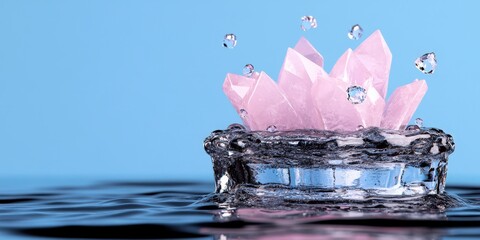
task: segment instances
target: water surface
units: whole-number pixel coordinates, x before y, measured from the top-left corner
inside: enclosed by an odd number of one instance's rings
[[[480,238],[480,187],[446,185],[449,194],[407,204],[400,204],[374,200],[364,203],[334,203],[330,202],[303,204],[294,203],[281,205],[264,203],[258,206],[233,206],[226,204],[217,204],[218,198],[211,194],[214,188],[213,182],[181,181],[102,181],[86,184],[66,181],[58,181],[48,186],[36,185],[19,187],[21,183],[13,180],[0,183],[0,239],[64,239],[68,238],[125,239],[464,239],[473,239]]]

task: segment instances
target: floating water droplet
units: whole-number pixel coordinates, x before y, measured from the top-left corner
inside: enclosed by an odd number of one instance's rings
[[[431,74],[435,71],[437,64],[436,56],[434,52],[430,52],[432,53],[427,53],[423,55],[415,60],[415,65],[419,70],[425,74]]]
[[[226,34],[223,41],[223,45],[225,48],[229,48],[232,49],[236,46],[237,42],[236,35],[232,33],[228,34]]]
[[[246,118],[248,114],[248,112],[244,109],[240,109],[240,117],[242,118]]]
[[[416,126],[419,126],[417,127],[422,128],[423,127],[423,123],[424,123],[423,119],[419,118],[416,118],[415,121]]]
[[[363,30],[361,26],[357,24],[354,24],[351,29],[348,33],[347,36],[348,34],[349,39],[353,40],[357,40],[362,37],[363,33]]]
[[[358,104],[363,102],[366,98],[366,90],[363,88],[359,86],[352,86],[347,89],[348,98],[347,96],[347,99],[353,104]]]
[[[364,129],[363,125],[358,125],[356,129],[356,130],[360,130]]]
[[[242,72],[244,76],[249,77],[251,77],[253,75],[254,71],[254,66],[251,64],[246,64],[244,67]]]
[[[313,28],[315,28],[317,27],[317,23],[315,18],[312,16],[303,16],[301,19],[302,23],[301,24],[301,28],[303,31],[307,31]]]
[[[277,131],[277,127],[274,125],[270,125],[266,130],[269,132],[276,132]]]

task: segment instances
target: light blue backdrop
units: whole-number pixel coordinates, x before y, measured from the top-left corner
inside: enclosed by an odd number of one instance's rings
[[[478,76],[479,18],[475,1],[451,1],[447,4],[435,1],[337,1],[218,1],[39,1],[1,0],[0,5],[0,176],[49,176],[195,178],[212,179],[211,161],[203,149],[203,140],[211,131],[240,120],[220,88],[227,72],[241,73],[242,66],[248,62],[276,79],[288,46],[292,47],[301,36],[306,36],[324,56],[327,71],[348,47],[354,48],[360,41],[350,41],[345,35],[352,24],[360,23],[367,35],[380,28],[393,53],[393,61],[389,93],[395,88],[419,78],[428,79],[429,91],[414,117],[423,117],[425,125],[442,128],[454,136],[458,147],[449,164],[449,181],[480,183],[477,171],[480,166],[479,149],[479,106],[480,80]],[[415,69],[413,62],[417,56],[430,51],[437,52],[439,66],[435,75],[425,76]],[[305,33],[300,30],[300,17],[306,14],[313,15],[318,19],[318,28]],[[238,35],[238,46],[232,50],[222,48],[221,43],[223,35],[231,32]]]

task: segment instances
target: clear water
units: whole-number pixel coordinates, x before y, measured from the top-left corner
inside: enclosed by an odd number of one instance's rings
[[[473,239],[480,238],[480,187],[447,185],[447,194],[432,198],[411,201],[405,204],[401,203],[376,200],[360,203],[350,202],[339,204],[332,202],[319,202],[307,204],[296,203],[279,205],[266,202],[256,207],[220,205],[216,203],[218,196],[212,194],[214,187],[213,182],[151,181],[101,181],[86,184],[69,180],[55,180],[46,185],[35,181],[21,181],[17,179],[8,181],[3,180],[0,184],[0,239],[67,239],[71,238],[122,239],[463,239]]]

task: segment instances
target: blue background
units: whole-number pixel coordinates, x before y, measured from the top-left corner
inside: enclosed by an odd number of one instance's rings
[[[222,83],[227,72],[239,73],[247,62],[277,78],[287,47],[292,47],[301,36],[306,36],[322,54],[328,71],[346,49],[355,47],[361,42],[349,40],[345,34],[353,24],[360,24],[368,35],[377,29],[381,30],[393,54],[389,92],[418,78],[426,78],[430,88],[414,117],[423,117],[426,126],[440,127],[454,136],[458,147],[449,162],[449,182],[479,184],[478,129],[480,80],[478,76],[479,6],[473,1],[452,1],[448,3],[433,1],[324,1],[216,1],[39,1],[1,0],[0,6],[0,176],[22,177],[26,176],[104,178],[213,179],[210,159],[203,149],[203,140],[212,130],[225,128],[229,123],[241,121],[222,92]],[[436,51],[439,65],[435,74],[426,76],[415,69],[413,62],[422,53]],[[318,28],[305,33],[300,30],[300,17],[307,14],[317,17]],[[232,32],[238,35],[238,46],[232,50],[221,47],[223,35]]]

